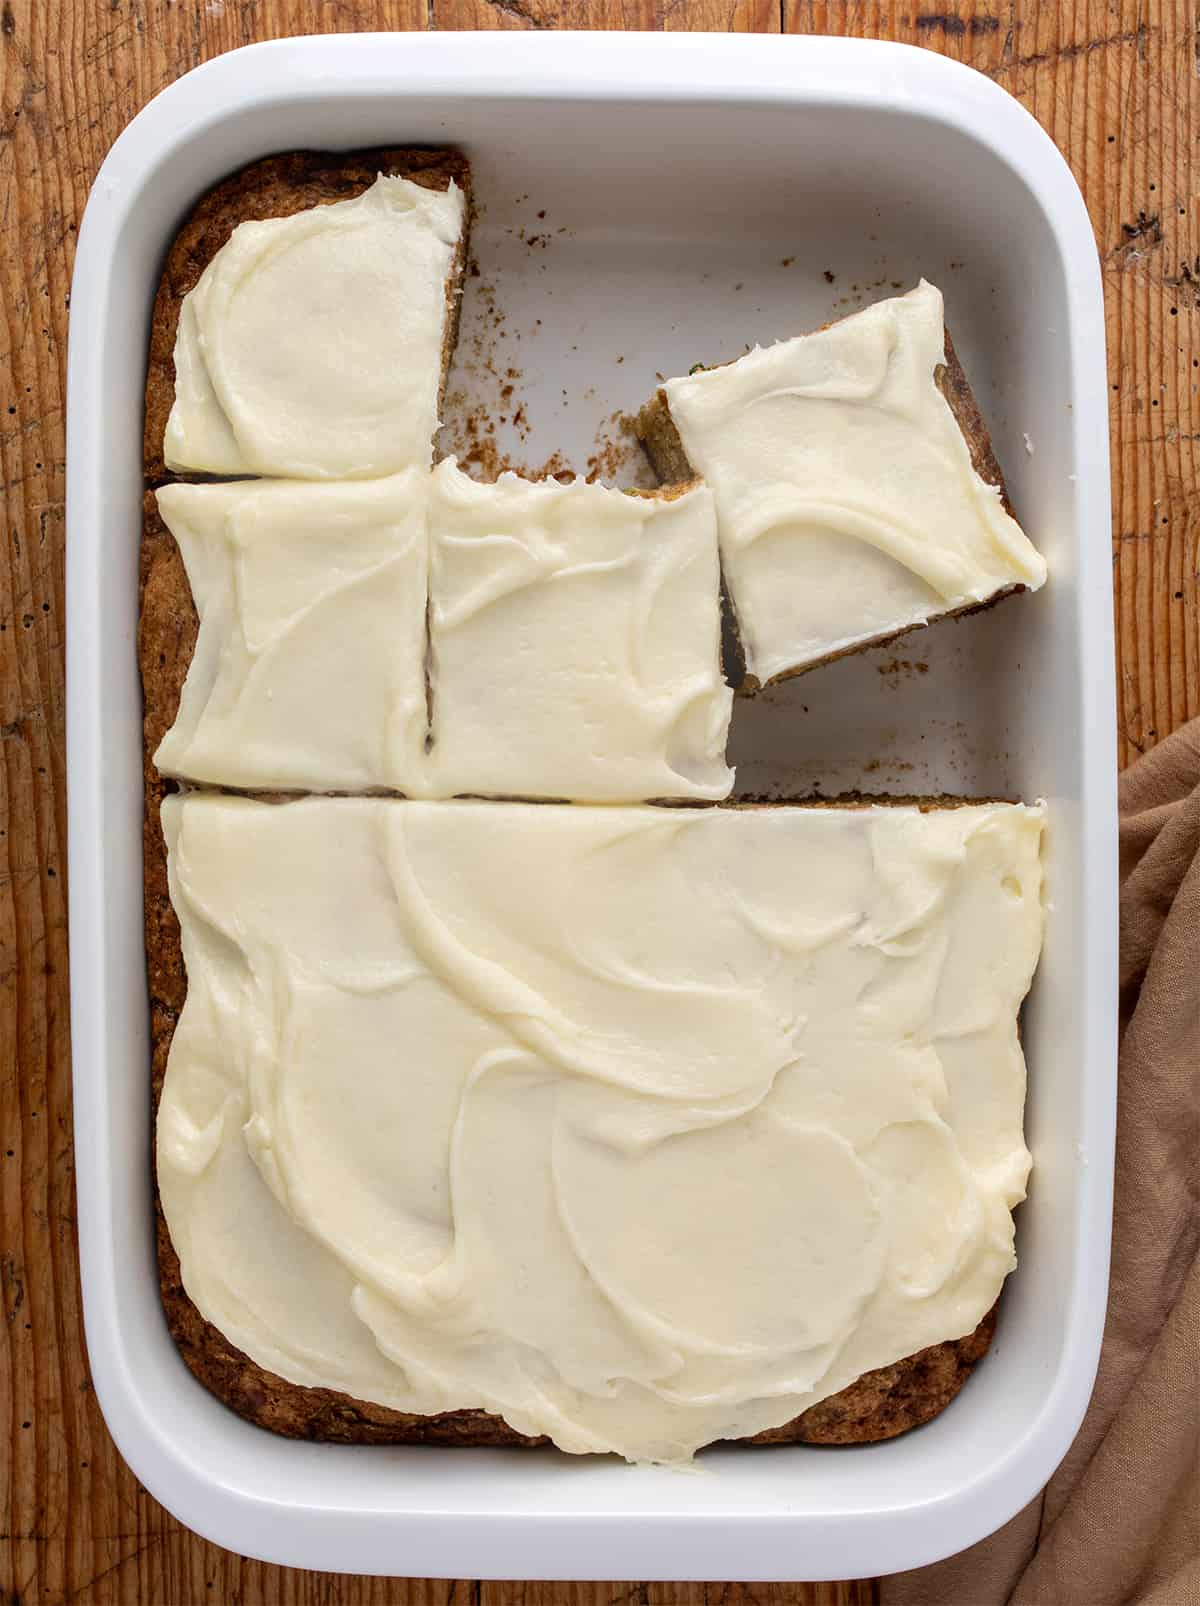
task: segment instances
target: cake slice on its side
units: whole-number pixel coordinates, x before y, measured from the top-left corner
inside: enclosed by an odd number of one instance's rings
[[[389,148],[344,155],[301,152],[267,158],[234,174],[203,197],[176,235],[161,279],[153,313],[146,394],[145,473],[154,482],[172,470],[184,473],[330,478],[379,476],[428,463],[456,331],[467,242],[470,179],[468,163],[454,150]]]
[[[1039,588],[1047,566],[1015,521],[985,426],[944,327],[941,293],[924,281],[915,291],[877,304],[821,330],[751,352],[734,362],[667,381],[639,416],[639,436],[663,483],[702,475],[716,497],[723,574],[745,657],[748,688],[801,672],[947,615],[975,610],[1014,590]]]
[[[157,513],[178,542],[200,627],[175,716],[152,752],[161,773],[194,782],[270,790],[421,790],[426,760],[427,472],[416,469],[380,480],[306,484],[282,480],[166,485],[157,492]],[[158,676],[161,666],[143,660],[143,675]],[[176,567],[168,583],[185,584]]]
[[[459,471],[451,458],[434,470],[429,518],[432,747],[428,795],[482,794],[605,803],[650,799],[711,800],[727,797],[734,779],[723,758],[732,698],[721,668],[717,541],[712,496],[705,487],[683,487],[668,493],[626,493],[586,483],[531,482],[506,473],[494,484],[480,484]]]

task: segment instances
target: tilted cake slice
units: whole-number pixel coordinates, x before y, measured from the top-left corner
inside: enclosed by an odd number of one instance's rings
[[[667,381],[639,418],[639,434],[663,482],[703,475],[716,497],[722,568],[752,685],[791,675],[947,614],[973,610],[1017,589],[1036,589],[1045,581],[1046,564],[1013,518],[987,433],[945,331],[941,293],[925,281],[907,295],[883,301],[821,330],[751,352],[736,361]]]
[[[1030,1165],[1022,1134],[1025,1074],[1016,1021],[1041,944],[1041,809],[1014,805],[673,809],[331,799],[277,805],[192,795],[162,808],[189,985],[169,1055],[156,1128],[160,1195],[190,1301],[224,1336],[189,1357],[204,1378],[252,1413],[289,1384],[339,1393],[383,1435],[419,1438],[432,1414],[484,1410],[574,1452],[613,1450],[633,1460],[680,1460],[719,1437],[804,1437],[796,1422],[860,1377],[977,1328],[1014,1264],[1012,1212]],[[228,1386],[229,1345],[259,1371],[254,1390]]]
[[[206,196],[176,241],[156,304],[147,399],[147,471],[255,475],[317,479],[375,477],[430,463],[447,363],[453,343],[467,231],[466,163],[453,152],[376,152],[373,182],[363,184],[349,157],[330,173],[331,158],[268,158]],[[323,203],[297,210],[295,200],[307,192]]]
[[[267,480],[163,486],[157,493],[158,512],[179,545],[200,627],[175,716],[153,755],[160,773],[196,782],[261,789],[326,791],[356,789],[419,790],[424,776],[426,729],[427,473],[414,469],[382,480],[312,484]],[[144,674],[162,673],[144,655]]]
[[[433,472],[430,504],[432,746],[429,785],[431,795],[478,794],[559,798],[583,802],[724,798],[734,779],[723,758],[732,699],[721,669],[717,542],[712,496],[704,487],[681,488],[678,494],[629,494],[586,483],[531,482],[506,473],[494,484],[477,484],[447,459]]]

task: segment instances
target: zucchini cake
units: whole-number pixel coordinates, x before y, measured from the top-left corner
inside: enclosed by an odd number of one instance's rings
[[[716,500],[723,577],[744,655],[747,689],[796,674],[945,616],[986,607],[1010,592],[1041,587],[1047,565],[1015,520],[986,427],[946,331],[941,292],[925,281],[907,295],[886,299],[813,333],[752,350],[736,361],[666,381],[639,416],[638,432],[661,482],[704,478]]]
[[[163,817],[189,987],[171,1047],[158,1117],[158,1188],[186,1290],[199,1312],[259,1367],[295,1386],[341,1392],[403,1416],[480,1410],[571,1452],[615,1451],[631,1460],[681,1461],[709,1442],[779,1430],[868,1373],[978,1327],[1014,1264],[1012,1206],[1022,1197],[1030,1159],[1021,1134],[1025,1073],[1015,1022],[1041,947],[1040,809],[1005,805],[677,809],[321,798],[280,804],[195,794],[166,800]]]
[[[733,696],[722,674],[716,525],[711,491],[695,484],[662,492],[627,493],[585,482],[531,482],[506,472],[493,485],[474,482],[450,459],[439,464],[431,478],[430,529],[431,754],[426,796],[484,793],[602,803],[657,798],[694,801],[726,798],[734,781],[724,756]]]
[[[194,613],[199,632],[173,720],[152,754],[160,773],[192,782],[277,791],[389,790],[420,797],[494,793],[606,803],[655,798],[696,801],[726,798],[734,782],[724,754],[733,695],[722,674],[716,528],[711,492],[701,485],[632,495],[582,481],[531,483],[506,474],[495,485],[473,482],[449,459],[431,473],[416,468],[380,479],[307,483],[276,479],[161,485],[147,514],[144,543],[161,547],[164,529],[175,539],[185,573],[172,566],[177,611]]]
[[[164,292],[162,343],[172,337],[171,402],[163,435],[164,467],[181,472],[330,479],[375,477],[429,464],[457,311],[466,242],[467,204],[458,161],[419,162],[382,156],[387,165],[361,193],[283,214],[238,221],[174,306],[181,285],[169,277]],[[274,169],[262,163],[244,182],[262,188]]]
[[[1029,1162],[1021,1131],[1025,1073],[1016,1021],[1041,941],[1041,806],[967,801],[717,807],[733,786],[723,753],[732,697],[720,666],[719,565],[752,650],[754,603],[730,575],[730,479],[718,454],[697,484],[674,381],[643,418],[665,488],[643,495],[506,476],[483,486],[432,455],[465,262],[471,174],[456,151],[400,150],[268,157],[202,197],[171,247],[155,307],[148,376],[139,650],[145,701],[145,908],[156,1116],[160,1276],[167,1321],[191,1372],[242,1416],[288,1436],[339,1441],[533,1445],[675,1462],[716,1441],[863,1443],[924,1423],[951,1400],[989,1344]],[[1015,565],[999,586],[1039,583],[1038,565],[964,474],[1000,478],[952,351],[936,366],[932,289],[851,346],[930,371],[958,421],[933,454]],[[941,540],[941,601],[961,538]],[[875,459],[853,452],[842,467],[869,480]],[[801,583],[790,557],[778,570],[781,597]],[[787,669],[807,666],[785,629]]]

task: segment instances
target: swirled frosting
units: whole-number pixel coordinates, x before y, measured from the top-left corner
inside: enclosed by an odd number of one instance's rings
[[[163,441],[167,466],[175,470],[323,479],[382,476],[431,462],[448,310],[448,283],[465,222],[465,197],[453,182],[444,190],[427,188],[408,179],[381,175],[370,189],[353,199],[236,227],[182,303],[175,349],[176,390]]]
[[[431,789],[439,795],[469,792],[606,802],[659,797],[711,799],[727,797],[734,778],[723,757],[732,699],[721,673],[718,554],[712,495],[702,487],[670,499],[633,495],[587,483],[530,482],[507,472],[494,484],[475,483],[450,460],[440,463],[432,476],[430,513],[433,730]]]
[[[1041,944],[1040,808],[990,804],[924,812],[904,807],[683,810],[327,799],[277,806],[195,795],[164,804],[172,896],[181,921],[189,988],[170,1054],[156,1132],[161,1196],[189,1296],[235,1345],[280,1376],[419,1413],[480,1406],[571,1451],[615,1451],[631,1459],[682,1460],[708,1441],[777,1426],[871,1369],[975,1327],[1014,1264],[1011,1208],[1023,1195],[1029,1160],[1021,1132],[1025,1074],[1016,1021]]]
[[[420,797],[466,793],[562,797],[585,802],[724,798],[734,779],[723,758],[732,696],[721,675],[716,531],[710,492],[700,488],[671,499],[629,495],[592,485],[524,481],[511,474],[490,485],[471,481],[449,460],[431,474],[415,469],[379,480],[307,484],[282,479],[163,487],[158,510],[179,543],[201,622],[176,721],[154,754],[161,772],[209,784],[289,790],[393,790]]]
[[[1035,590],[1046,578],[1045,562],[1004,507],[999,491],[975,473],[962,431],[933,376],[946,357],[942,294],[925,281],[907,295],[882,301],[819,331],[752,351],[733,363],[666,382],[667,404],[691,464],[712,488],[716,499],[722,565],[751,674],[763,681],[1020,585]]]
[[[197,644],[183,688],[177,717],[153,757],[161,772],[218,785],[324,791],[361,788],[420,789],[425,773],[426,706],[425,679],[427,571],[426,472],[412,470],[382,480],[313,484],[269,480],[162,487],[157,494],[159,511],[181,548],[200,622]]]

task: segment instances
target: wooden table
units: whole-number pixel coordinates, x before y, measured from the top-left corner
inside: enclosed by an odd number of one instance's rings
[[[725,1601],[868,1602],[873,1586],[489,1585],[342,1579],[249,1563],[194,1538],[138,1486],[109,1441],[87,1375],[77,1274],[67,991],[63,646],[64,384],[70,277],[77,224],[94,174],[116,134],[153,93],[206,58],[250,41],[297,33],[373,29],[583,27],[847,33],[915,42],[973,64],[1012,91],[1045,125],[1070,161],[1087,199],[1104,267],[1108,325],[1119,742],[1126,763],[1200,709],[1200,193],[1200,32],[1191,0],[977,0],[919,12],[889,0],[351,0],[0,0],[0,280],[3,351],[0,437],[5,513],[0,583],[0,1126],[3,1326],[0,1330],[0,1400],[7,1399],[0,1528],[0,1587],[11,1606],[75,1601],[140,1606],[360,1603],[537,1602],[570,1598],[582,1605]]]

